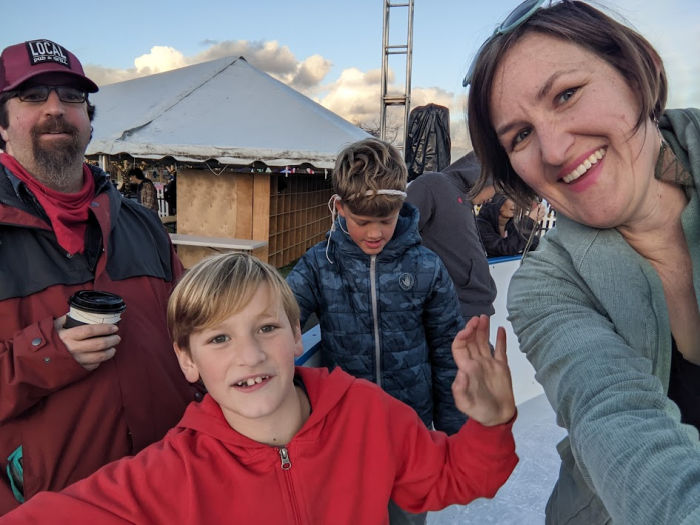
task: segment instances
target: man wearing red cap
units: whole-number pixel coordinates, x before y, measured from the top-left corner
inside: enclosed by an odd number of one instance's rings
[[[0,56],[0,150],[0,235],[0,491],[0,515],[42,490],[58,490],[122,456],[132,454],[162,437],[180,418],[188,402],[202,396],[185,382],[173,354],[165,321],[167,298],[182,269],[159,219],[153,213],[122,197],[102,171],[84,163],[84,154],[91,135],[91,122],[95,109],[87,98],[99,88],[86,76],[78,59],[68,49],[48,40],[34,40],[7,47]],[[77,290],[109,291],[122,297],[127,305],[119,324],[95,324],[64,328],[69,299]]]

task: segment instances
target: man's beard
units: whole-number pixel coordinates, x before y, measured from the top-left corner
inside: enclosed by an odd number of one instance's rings
[[[59,189],[69,187],[76,177],[76,167],[82,164],[84,156],[84,146],[81,148],[79,130],[59,116],[50,118],[32,128],[31,132],[32,140],[32,149],[34,157],[36,176],[49,186]],[[71,136],[62,141],[54,141],[48,146],[43,145],[41,141],[41,135],[49,132],[61,132]],[[82,177],[82,170],[79,175]]]

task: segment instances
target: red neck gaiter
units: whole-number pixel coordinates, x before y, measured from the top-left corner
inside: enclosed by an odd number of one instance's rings
[[[94,182],[92,174],[87,165],[83,163],[83,187],[78,193],[63,193],[49,188],[38,181],[21,166],[13,156],[3,152],[0,156],[0,162],[26,185],[41,205],[48,216],[59,244],[63,248],[70,254],[80,253],[84,252],[84,238],[87,225],[88,207],[94,195]]]

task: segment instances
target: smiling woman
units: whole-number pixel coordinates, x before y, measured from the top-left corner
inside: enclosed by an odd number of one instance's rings
[[[642,36],[583,2],[527,0],[482,47],[464,83],[469,84],[469,127],[476,154],[482,163],[482,186],[491,175],[497,188],[525,207],[536,197],[545,198],[559,213],[556,228],[548,233],[512,279],[508,296],[509,315],[520,342],[568,435],[558,448],[563,460],[559,479],[547,507],[547,523],[699,523],[700,519],[698,477],[700,473],[700,317],[697,292],[700,288],[700,110],[665,110],[666,78],[661,57]]]

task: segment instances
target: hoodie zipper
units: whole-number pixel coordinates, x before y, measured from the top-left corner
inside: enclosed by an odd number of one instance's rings
[[[375,364],[376,384],[381,387],[382,386],[381,375],[381,356],[379,334],[378,309],[377,300],[376,277],[376,255],[372,255],[370,259],[370,278],[371,296],[374,330],[375,354]]]
[[[295,523],[302,523],[301,516],[299,511],[297,499],[291,477],[290,468],[291,470],[292,464],[289,455],[289,450],[285,447],[279,447],[278,450],[281,462],[281,468],[287,487],[291,502],[291,504],[295,519]]]
[[[291,469],[291,462],[289,458],[288,450],[284,447],[280,447],[278,450],[281,460],[281,468],[286,471],[290,469]]]

